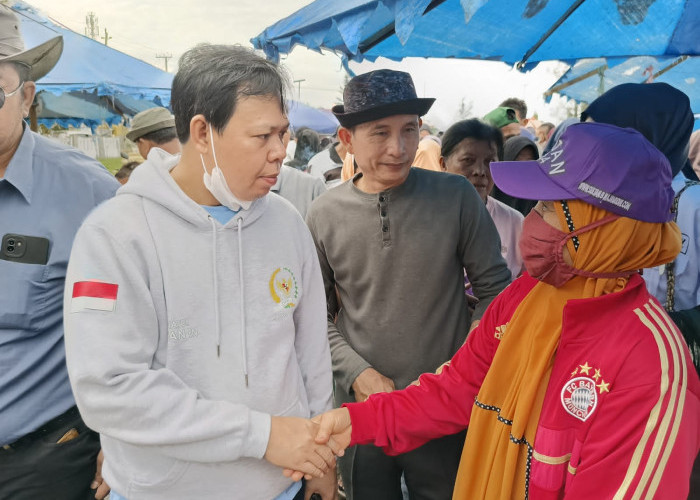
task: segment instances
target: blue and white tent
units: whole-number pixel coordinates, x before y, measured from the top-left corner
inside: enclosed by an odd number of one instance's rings
[[[645,56],[639,56],[626,59],[606,58],[585,59],[576,63],[544,94],[547,99],[555,93],[574,99],[580,102],[590,103],[605,91],[619,84],[628,83],[665,82],[684,92],[690,98],[691,108],[696,115],[696,129],[700,127],[700,77],[700,57],[690,57],[686,56],[665,58]]]
[[[299,44],[314,50],[326,49],[338,53],[346,60],[373,60],[380,56],[397,60],[407,57],[466,58],[497,60],[521,66],[545,60],[559,60],[571,62],[583,58],[599,57],[662,56],[699,55],[700,48],[700,0],[407,0],[317,0],[269,27],[251,41],[255,47],[264,50],[268,57],[275,60]]]
[[[37,83],[37,90],[42,90],[57,94],[79,91],[95,92],[100,96],[106,95],[115,97],[123,95],[142,100],[155,101],[167,106],[170,99],[170,91],[173,75],[163,71],[147,63],[73,31],[49,19],[27,3],[16,0],[11,6],[21,20],[21,28],[26,47],[33,47],[58,35],[63,36],[64,46],[63,52],[56,66]]]
[[[333,134],[336,130],[339,124],[332,112],[318,109],[304,104],[297,101],[288,101],[288,118],[293,129],[308,128],[322,134]]]
[[[84,124],[94,129],[104,122],[109,125],[120,124],[123,119],[121,115],[114,113],[103,101],[87,99],[83,92],[65,93],[59,95],[43,91],[37,95],[38,108],[37,113],[38,123],[50,128],[54,125],[58,125],[65,129],[71,126],[78,128]]]

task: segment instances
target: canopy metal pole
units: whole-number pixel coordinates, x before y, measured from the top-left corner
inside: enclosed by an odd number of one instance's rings
[[[567,10],[547,31],[525,54],[520,62],[516,64],[517,69],[522,69],[525,65],[527,61],[539,48],[570,16],[585,0],[578,0],[567,9]]]
[[[655,79],[671,69],[681,63],[688,59],[689,56],[683,55],[675,60],[670,64],[664,68],[663,68],[651,76],[651,80],[654,81]],[[646,81],[639,83],[645,83]]]
[[[544,94],[545,97],[548,97],[572,85],[588,78],[608,68],[607,64],[605,64],[573,79],[564,83],[555,86],[546,91]]]
[[[396,33],[395,23],[386,26],[369,37],[358,45],[358,52],[362,54],[382,42]],[[447,0],[433,0],[426,8],[422,15],[426,14]]]
[[[36,104],[32,104],[29,111],[30,126],[30,130],[34,132],[38,132],[38,123],[37,108]]]

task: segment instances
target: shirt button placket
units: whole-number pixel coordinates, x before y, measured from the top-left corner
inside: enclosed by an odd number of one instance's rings
[[[382,233],[382,238],[383,246],[390,246],[391,242],[390,225],[388,214],[388,195],[380,192],[378,199],[378,204],[380,220],[380,224]]]

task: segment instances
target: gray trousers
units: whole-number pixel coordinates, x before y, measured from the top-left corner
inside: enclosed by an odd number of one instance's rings
[[[397,456],[388,456],[379,448],[372,445],[359,445],[348,449],[343,457],[339,458],[339,465],[347,500],[402,500],[401,481],[402,473],[405,478],[410,500],[451,500],[459,464],[467,430],[459,433],[433,440],[414,450]]]

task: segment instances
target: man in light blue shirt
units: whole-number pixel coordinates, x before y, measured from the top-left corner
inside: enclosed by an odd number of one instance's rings
[[[63,292],[66,267],[75,234],[86,215],[102,201],[113,196],[119,184],[100,164],[77,151],[31,132],[25,122],[36,91],[34,82],[50,71],[60,56],[63,44],[60,36],[26,51],[18,29],[19,21],[9,8],[0,5],[0,170],[0,343],[0,499],[18,500],[32,498],[72,499],[87,498],[92,482],[96,489],[102,481],[96,473],[96,460],[100,448],[98,436],[86,427],[76,409],[66,370],[63,334]],[[109,487],[105,484],[100,492],[103,497]]]

